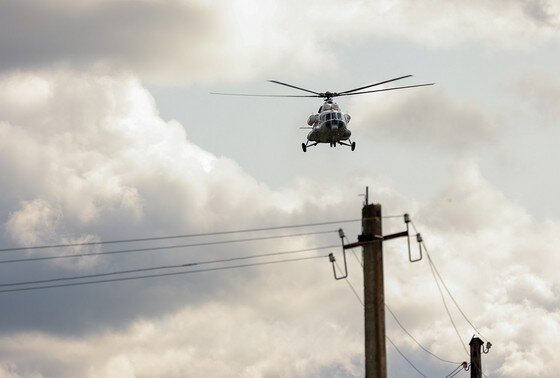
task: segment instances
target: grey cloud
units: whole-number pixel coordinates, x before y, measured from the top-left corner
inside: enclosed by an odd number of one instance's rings
[[[516,80],[512,86],[515,94],[523,101],[530,105],[536,113],[538,118],[543,121],[537,124],[544,125],[557,124],[556,122],[560,115],[560,82],[556,76],[544,73],[539,70],[535,70],[520,77]]]
[[[536,23],[546,26],[557,28],[560,26],[560,14],[554,12],[551,8],[550,1],[544,0],[524,0],[526,1],[521,1],[525,14]]]
[[[480,146],[496,143],[501,127],[499,122],[491,118],[473,104],[450,99],[441,89],[429,87],[421,92],[403,93],[384,98],[383,103],[372,106],[369,102],[360,100],[355,101],[352,106],[352,113],[356,119],[360,119],[360,123],[356,123],[352,127],[362,133],[367,133],[372,137],[380,136],[397,139],[403,142],[426,148],[440,148],[446,151],[464,152]]]
[[[236,80],[249,78],[267,72],[288,72],[332,70],[338,63],[332,42],[375,37],[396,37],[431,46],[455,46],[471,40],[496,49],[507,47],[524,47],[556,37],[546,25],[557,12],[551,4],[540,2],[523,2],[524,13],[519,11],[519,3],[487,2],[424,3],[420,4],[396,2],[393,6],[365,3],[343,9],[335,2],[316,1],[302,6],[297,2],[260,2],[247,7],[242,3],[223,1],[210,4],[193,1],[101,1],[75,2],[62,0],[51,2],[22,1],[4,2],[0,5],[0,47],[2,54],[0,70],[7,70],[67,67],[77,68],[103,66],[140,75],[150,81],[171,84],[197,81]],[[317,15],[331,27],[316,28]]]
[[[25,0],[20,2],[11,2],[0,4],[0,48],[3,52],[0,70],[31,69],[61,67],[80,68],[105,67],[114,72],[133,72],[152,82],[174,84],[202,80],[213,81],[217,79],[236,80],[267,70],[272,66],[287,70],[316,67],[305,57],[314,56],[314,63],[321,61],[330,68],[333,55],[315,43],[318,38],[317,33],[306,33],[300,29],[309,27],[307,23],[300,24],[293,20],[291,9],[273,4],[258,3],[250,9],[232,1],[214,4],[192,1],[93,1],[83,4],[64,0],[48,3]],[[291,37],[307,34],[305,40],[294,50]],[[287,22],[295,27],[287,28]]]
[[[6,109],[6,118],[0,125],[0,174],[11,178],[1,199],[2,247],[39,240],[61,240],[89,235],[101,239],[172,234],[247,227],[268,223],[285,224],[332,218],[334,207],[341,218],[354,218],[359,210],[355,195],[349,196],[348,182],[360,187],[369,180],[377,183],[374,196],[392,211],[409,209],[443,276],[471,319],[497,347],[485,359],[489,374],[553,377],[559,363],[537,354],[544,342],[553,350],[560,346],[552,336],[559,325],[552,304],[558,294],[553,284],[560,263],[554,249],[560,234],[558,223],[539,224],[486,181],[473,161],[457,163],[451,181],[433,201],[414,202],[369,178],[328,185],[307,179],[284,191],[273,191],[246,174],[230,159],[214,156],[188,140],[181,124],[162,121],[150,95],[135,78],[58,71],[48,74],[21,74],[0,79],[5,89],[0,98],[0,109]],[[266,268],[107,285],[0,295],[1,316],[0,368],[12,375],[97,376],[112,372],[133,375],[143,371],[153,376],[211,375],[215,376],[283,374],[289,376],[330,375],[327,366],[349,377],[362,374],[362,309],[344,282],[334,281],[327,259],[271,269]],[[420,341],[446,358],[460,358],[463,353],[444,314],[426,262],[408,264],[405,241],[386,244],[387,302]],[[145,254],[100,260],[86,266],[51,264],[1,266],[4,282],[65,275],[81,271],[105,271],[293,248],[339,241],[335,235],[326,238],[201,249],[190,253]],[[394,323],[388,325],[389,335],[412,352],[421,354]],[[432,377],[448,373],[435,362],[424,358],[417,363]],[[359,265],[351,259],[351,280],[358,288],[360,284]],[[360,232],[358,223],[344,228],[352,239]],[[458,326],[467,340],[473,332],[463,321]],[[386,227],[401,231],[402,221],[396,219]],[[399,356],[392,353],[392,366],[399,366]],[[454,198],[453,207],[440,198]],[[528,357],[522,365],[517,358]]]
[[[69,64],[75,67],[88,66],[97,63],[109,63],[119,66],[125,70],[129,69],[147,72],[160,72],[159,67],[170,69],[183,65],[188,69],[203,64],[198,58],[202,44],[218,43],[211,38],[217,20],[206,8],[187,2],[172,2],[130,1],[102,2],[85,6],[73,2],[49,3],[25,0],[16,2],[3,2],[0,8],[0,48],[3,52],[0,68],[4,70],[34,68],[64,64]],[[217,44],[212,48],[219,49]]]
[[[183,126],[174,121],[166,122],[159,117],[151,95],[133,78],[58,71],[42,74],[14,74],[0,78],[4,90],[0,98],[0,107],[5,118],[0,125],[0,169],[5,185],[0,203],[0,219],[2,226],[2,247],[108,239],[132,238],[147,235],[169,235],[210,230],[252,227],[256,224],[301,223],[310,218],[317,219],[328,218],[328,207],[347,199],[344,191],[320,190],[330,197],[328,201],[307,188],[273,192],[243,172],[236,163],[224,157],[216,157],[188,141]],[[193,305],[212,298],[236,297],[235,288],[260,274],[253,268],[242,275],[226,272],[216,276],[200,275],[132,282],[105,289],[101,287],[0,295],[0,299],[6,306],[0,326],[5,334],[26,330],[46,331],[72,335],[89,333],[105,327],[121,328],[137,317],[154,317],[174,311],[184,305],[182,298]],[[257,252],[303,248],[314,239],[197,249],[196,255],[183,250],[115,256],[107,259],[80,258],[40,263],[0,265],[4,272],[2,282],[11,282],[40,277],[65,276],[98,271],[113,271],[125,268],[183,263]],[[36,255],[31,252],[3,253],[3,259]],[[337,241],[334,233],[330,242],[324,236],[316,240],[329,244]],[[68,251],[72,253],[97,251],[88,247]],[[68,253],[66,250],[47,251],[48,255]]]

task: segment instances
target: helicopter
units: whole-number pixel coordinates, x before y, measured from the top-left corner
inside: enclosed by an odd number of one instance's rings
[[[321,143],[329,143],[330,147],[336,147],[337,144],[350,147],[351,151],[355,151],[356,143],[350,140],[351,132],[347,126],[351,118],[349,114],[342,112],[338,104],[333,101],[333,98],[338,97],[355,95],[394,90],[434,85],[434,83],[429,83],[395,87],[363,91],[369,88],[404,79],[414,75],[403,76],[348,90],[340,92],[318,92],[274,80],[268,80],[270,82],[306,92],[311,93],[310,95],[282,95],[226,93],[212,92],[210,94],[220,95],[262,97],[294,97],[323,98],[324,103],[320,107],[317,113],[310,115],[307,121],[308,126],[300,127],[300,129],[311,129],[307,136],[307,141],[301,144],[303,152],[306,152],[308,147],[316,146]]]

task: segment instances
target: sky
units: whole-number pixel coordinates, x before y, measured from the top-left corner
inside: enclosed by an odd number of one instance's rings
[[[350,288],[362,296],[362,270],[353,254],[348,256],[349,281],[335,281],[326,253],[333,252],[341,262],[342,254],[339,244],[338,227],[353,241],[360,232],[360,219],[364,188],[369,186],[370,200],[383,206],[385,234],[403,230],[402,214],[409,212],[439,273],[475,330],[446,297],[458,336],[444,308],[427,259],[410,264],[405,239],[384,243],[385,301],[414,339],[450,364],[425,353],[387,312],[387,336],[424,376],[444,376],[468,358],[463,346],[475,333],[493,345],[481,359],[488,377],[556,377],[560,364],[554,353],[560,348],[560,285],[558,278],[560,231],[560,180],[557,175],[560,105],[560,5],[547,0],[481,1],[286,1],[128,0],[0,1],[0,172],[2,179],[0,220],[0,377],[332,377],[363,377],[363,307]],[[322,102],[317,99],[212,96],[210,92],[300,94],[266,80],[276,80],[317,91],[341,91],[409,74],[399,85],[435,82],[435,86],[341,98],[338,105],[353,117],[349,125],[357,150],[320,145],[301,152],[307,131],[299,129]],[[304,257],[318,257],[301,261],[98,284],[7,292],[13,283],[234,258],[306,249],[304,253],[200,266],[210,268]],[[138,243],[81,245],[70,248],[4,250],[14,248],[208,233],[332,221],[330,225]],[[421,377],[388,341],[389,377]],[[273,236],[280,238],[146,251],[136,249]],[[130,250],[137,252],[64,258],[60,256]]]

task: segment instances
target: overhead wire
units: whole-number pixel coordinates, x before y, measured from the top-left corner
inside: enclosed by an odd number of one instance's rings
[[[400,350],[392,340],[386,335],[386,338],[392,345],[396,350],[409,364],[411,366],[422,376],[425,377],[427,376],[423,374]]]
[[[354,249],[350,249],[351,252],[360,266],[363,268],[363,263],[357,255]],[[349,245],[350,243],[349,239],[346,236],[345,235],[344,238]]]
[[[19,247],[1,248],[0,252],[6,252],[24,250],[30,250],[56,248],[60,248],[82,246],[89,246],[107,244],[139,242],[164,240],[173,239],[198,237],[222,235],[230,234],[256,232],[277,230],[295,228],[311,227],[345,223],[351,223],[361,221],[361,219],[348,219],[346,220],[341,220],[290,225],[255,228],[232,230],[221,231],[202,233],[185,234],[165,236],[140,238],[99,241],[60,244]]]
[[[62,259],[84,257],[121,254],[130,253],[135,253],[173,249],[205,246],[243,242],[266,240],[304,236],[326,234],[336,232],[338,230],[328,230],[326,231],[318,231],[303,233],[290,234],[267,236],[238,239],[232,239],[216,241],[194,243],[165,246],[150,247],[108,251],[71,254],[21,258],[5,260],[0,260],[0,264],[37,261]]]
[[[422,241],[422,245],[426,253],[430,265],[433,269],[441,282],[446,291],[460,313],[470,326],[486,341],[488,340],[474,325],[466,315],[461,308],[451,292],[443,279],[431,257],[424,241]],[[415,232],[418,233],[417,229],[413,221],[411,221],[412,226]]]
[[[123,277],[100,280],[76,282],[31,287],[0,290],[0,293],[2,293],[37,290],[53,288],[76,286],[95,284],[104,283],[125,281],[159,277],[183,275],[197,273],[217,271],[234,269],[258,266],[285,263],[323,258],[327,258],[329,255],[319,255],[317,256],[305,257],[272,261],[234,265],[212,268],[201,269],[164,273],[144,275],[129,277]]]
[[[458,364],[457,362],[444,359],[438,356],[429,350],[425,347],[415,338],[410,333],[402,324],[399,320],[395,313],[391,309],[385,302],[385,306],[388,310],[397,323],[406,334],[422,349],[426,352],[443,362],[454,364]],[[364,303],[351,283],[346,276],[345,280],[361,305],[364,306]],[[390,339],[390,341],[400,354],[404,358],[421,374],[423,375],[404,355],[396,346]],[[352,253],[356,259],[359,265],[363,267],[363,263],[358,257],[353,249],[351,249]],[[339,271],[342,271],[337,261],[334,261]],[[344,238],[348,241],[345,235]]]
[[[236,261],[253,259],[266,257],[279,256],[302,253],[321,250],[336,247],[336,245],[328,245],[330,246],[325,246],[285,251],[257,254],[246,256],[200,261],[180,264],[149,267],[125,270],[76,276],[63,277],[30,281],[25,281],[6,283],[0,283],[0,287],[5,287],[31,285],[41,284],[54,282],[67,281],[116,275],[136,273],[158,270],[162,270],[189,267],[203,265],[213,264]]]
[[[417,345],[423,350],[439,360],[443,362],[449,363],[452,364],[458,364],[458,362],[447,360],[440,357],[422,345],[401,323],[395,314],[385,302],[385,306],[396,322],[399,326]]]
[[[469,355],[469,353],[461,337],[457,327],[454,321],[446,302],[438,280],[436,276],[433,267],[429,259],[429,265],[437,287],[441,297],[441,299],[448,316],[462,347],[464,348],[466,354]]]
[[[88,246],[108,244],[127,243],[166,240],[184,238],[202,237],[241,233],[268,231],[295,228],[311,227],[347,223],[352,223],[361,221],[363,219],[348,219],[344,220],[336,220],[332,221],[308,223],[266,227],[231,230],[201,233],[185,234],[171,235],[140,238],[120,239],[101,241],[97,241],[73,243],[67,243],[18,247],[0,248],[0,252],[7,252],[25,250],[31,250],[57,248],[75,247],[80,246]],[[400,217],[403,215],[390,215],[384,216],[381,218],[393,218]]]
[[[349,278],[345,277],[345,280],[349,286],[351,290],[354,294],[358,301],[362,306],[364,306],[364,302],[363,301],[352,284],[348,279]],[[337,261],[335,260],[336,267],[337,267],[340,272],[342,271]]]
[[[279,226],[238,230],[144,238],[115,240],[91,242],[9,248],[0,249],[0,252],[56,248],[150,241],[241,233],[318,226],[339,223],[357,222],[362,219],[347,220]],[[34,290],[124,281],[158,277],[182,275],[233,269],[264,265],[292,262],[328,257],[328,255],[315,256],[226,266],[221,267],[144,275],[129,277],[122,277],[99,280],[76,282],[0,290],[0,293]],[[142,268],[96,274],[31,281],[0,284],[0,287],[32,285],[46,283],[144,272],[156,270],[170,269],[264,257],[317,250],[338,247],[335,245],[306,249],[214,260],[209,260],[191,263]],[[241,242],[331,233],[337,230],[324,231],[228,240],[143,248],[87,253],[67,255],[46,256],[21,259],[15,259],[0,261],[0,264],[5,263],[91,256],[150,251]],[[468,323],[483,337],[466,316],[451,293],[434,264],[424,243],[422,242],[428,258],[431,270],[435,280],[447,313],[464,349],[468,353],[450,313],[437,278],[438,277],[457,308]],[[439,357],[420,344],[402,325],[391,309],[385,305],[398,324],[423,350],[444,362],[455,363]],[[387,335],[389,341],[401,356],[421,375],[425,376],[399,349]],[[364,304],[351,282],[346,278],[347,283],[362,307]],[[399,217],[403,215],[390,215],[382,218],[393,218]],[[448,377],[454,377],[461,370],[457,370],[454,374]],[[354,257],[362,264],[355,252]],[[417,233],[415,225],[411,222],[414,229]],[[341,267],[336,263],[339,272]]]
[[[445,376],[445,378],[450,378],[456,376],[462,369],[467,370],[468,370],[468,366],[466,362],[462,362],[464,363],[459,364],[456,368]]]
[[[426,377],[414,364],[411,360],[407,358],[404,354],[389,337],[390,336],[385,335],[386,338],[392,345],[401,356],[418,372],[421,376]],[[361,305],[363,307],[364,307],[364,303],[360,297],[352,284],[348,279],[346,276],[345,280]],[[335,263],[340,272],[341,271],[340,267],[336,261],[335,262]]]
[[[385,302],[385,306],[402,330],[422,349],[436,358],[444,362],[453,364],[457,364],[457,362],[444,359],[438,356],[429,350],[420,343],[417,339],[413,337],[411,333],[404,327],[395,314],[389,307]],[[361,298],[357,295],[356,291],[348,279],[346,278],[347,283],[349,284],[352,290],[357,297],[360,302],[363,305]],[[363,263],[358,257],[353,248],[351,250],[356,259],[359,264],[363,267]],[[334,262],[337,264],[338,268],[338,263]]]

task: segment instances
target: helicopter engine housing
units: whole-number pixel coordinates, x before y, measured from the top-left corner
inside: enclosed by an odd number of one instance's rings
[[[319,115],[317,114],[314,114],[310,115],[307,121],[307,124],[310,126],[312,126],[318,123],[319,119]]]

